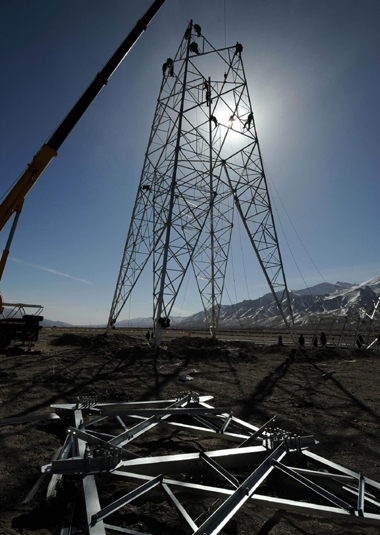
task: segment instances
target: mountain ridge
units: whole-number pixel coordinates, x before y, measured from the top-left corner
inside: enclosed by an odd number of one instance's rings
[[[306,325],[322,315],[326,317],[339,316],[357,317],[360,312],[364,310],[368,312],[371,308],[375,299],[380,295],[380,275],[361,283],[351,283],[338,281],[334,283],[323,282],[312,287],[299,290],[289,290],[295,324]],[[283,320],[270,292],[254,300],[247,299],[233,305],[222,305],[220,311],[219,328],[278,328],[283,326]],[[204,311],[200,311],[194,314],[182,318],[177,316],[171,318],[171,328],[208,328]],[[117,323],[117,327],[133,327],[152,328],[152,318],[135,318],[130,320],[123,320]]]
[[[334,283],[324,282],[311,287],[297,290],[289,290],[294,320],[297,325],[306,325],[314,321],[322,315],[326,317],[339,316],[356,317],[364,312],[370,312],[374,302],[380,295],[380,275],[361,283],[351,283],[338,281]],[[221,306],[219,322],[219,328],[276,328],[283,327],[283,321],[271,293],[267,293],[256,299],[246,299],[235,304]],[[171,327],[176,329],[199,328],[208,328],[204,311],[200,311],[191,315],[183,317],[171,316]],[[152,329],[153,322],[152,317],[139,317],[117,322],[116,326],[122,328],[141,328]],[[40,323],[44,327],[73,327],[72,324],[56,320],[45,319]],[[104,328],[106,323],[95,325],[84,324],[77,327],[87,327]]]

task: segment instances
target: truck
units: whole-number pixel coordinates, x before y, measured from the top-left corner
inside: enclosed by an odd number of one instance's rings
[[[44,319],[43,316],[23,313],[21,317],[7,315],[7,316],[0,319],[0,350],[5,350],[12,341],[21,341],[26,342],[30,345],[35,341],[37,341],[39,333],[42,328],[40,322]],[[21,308],[18,310],[23,310],[23,305],[21,304],[16,306]]]
[[[155,0],[143,16],[137,23],[106,64],[96,75],[92,82],[74,106],[49,139],[34,156],[32,160],[3,201],[0,206],[0,233],[9,220],[14,216],[8,238],[0,260],[0,281],[9,255],[11,245],[24,202],[26,196],[50,162],[57,154],[60,147],[84,113],[102,89],[107,84],[109,79],[147,27],[150,22],[165,2],[165,0]],[[39,323],[44,317],[37,315],[24,314],[24,307],[31,305],[4,303],[0,293],[0,350],[5,349],[9,344],[11,340],[36,341],[41,327]],[[4,313],[5,305],[10,305],[13,311],[10,315]]]

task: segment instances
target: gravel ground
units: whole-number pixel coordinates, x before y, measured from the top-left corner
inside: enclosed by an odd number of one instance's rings
[[[259,427],[276,414],[279,426],[300,435],[314,435],[319,442],[311,451],[380,482],[380,395],[377,382],[380,368],[380,354],[363,350],[306,349],[302,350],[274,345],[261,346],[249,341],[226,341],[184,336],[165,342],[165,349],[152,350],[144,339],[114,332],[110,335],[54,332],[43,330],[32,354],[18,347],[8,348],[0,358],[0,418],[50,413],[50,405],[56,403],[72,403],[85,396],[96,397],[99,402],[134,401],[173,398],[180,391],[191,390],[203,395],[214,395],[213,406],[230,406],[236,416]],[[36,534],[60,533],[65,506],[71,489],[69,482],[55,499],[46,502],[46,485],[41,487],[33,499],[26,504],[22,503],[39,477],[41,466],[48,463],[64,439],[67,425],[59,420],[50,420],[0,426],[1,453],[0,460],[0,534]],[[344,525],[336,521],[281,512],[247,503],[222,532],[228,534],[344,534],[348,533],[379,534],[380,530],[372,526]],[[182,534],[172,507],[158,498],[149,503],[129,506],[125,519],[130,529],[155,534]],[[189,436],[178,433],[166,442],[154,438],[139,445],[147,451],[171,451],[174,445],[180,452],[199,447]],[[191,375],[192,381],[182,381],[185,375]],[[118,492],[111,485],[110,495]],[[194,511],[202,506],[192,503]],[[205,508],[213,506],[206,501]]]

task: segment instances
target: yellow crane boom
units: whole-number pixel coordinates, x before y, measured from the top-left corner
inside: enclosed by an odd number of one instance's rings
[[[142,18],[138,22],[100,72],[98,72],[95,78],[48,141],[43,145],[4,200],[0,206],[0,232],[15,213],[15,217],[0,262],[0,281],[6,264],[14,234],[22,208],[25,197],[52,159],[57,155],[58,149],[89,106],[101,90],[107,83],[109,79],[141,35],[146,30],[149,23],[163,5],[166,0],[155,0]]]

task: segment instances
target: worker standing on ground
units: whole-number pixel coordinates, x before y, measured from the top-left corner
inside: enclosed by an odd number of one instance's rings
[[[320,336],[320,340],[322,347],[324,347],[325,348],[327,344],[327,338],[325,333],[323,331]]]

